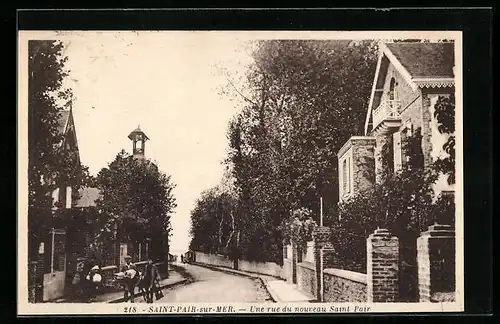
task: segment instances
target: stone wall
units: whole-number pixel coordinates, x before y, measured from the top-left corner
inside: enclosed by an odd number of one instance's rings
[[[357,139],[353,141],[353,191],[356,193],[362,192],[373,187],[375,180],[375,162],[374,157],[375,141],[376,140],[368,137],[363,139]]]
[[[238,260],[238,270],[267,275],[276,277],[281,278],[285,276],[284,272],[283,267],[275,263],[271,262],[258,262],[242,260]],[[195,251],[195,257],[196,263],[198,263],[234,269],[235,267],[234,262],[228,258],[222,255],[213,255]]]
[[[229,268],[233,268],[234,266],[234,262],[228,258],[222,255],[218,255],[208,254],[201,252],[195,251],[195,259],[197,263],[200,263],[209,265],[225,267]]]
[[[365,274],[344,270],[331,268],[333,269],[326,269],[323,271],[324,275],[323,280],[324,284],[323,301],[328,302],[367,302],[367,279]]]
[[[315,264],[308,262],[302,262],[297,264],[297,287],[304,293],[312,297],[316,297],[318,287],[317,282]]]
[[[239,270],[272,276],[279,278],[283,278],[283,267],[273,262],[254,262],[243,260],[238,260],[238,270]]]

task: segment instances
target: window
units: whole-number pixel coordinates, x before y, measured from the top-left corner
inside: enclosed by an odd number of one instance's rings
[[[347,181],[348,181],[347,166],[347,159],[344,159],[342,168],[343,182],[343,192],[346,193],[348,192]]]
[[[389,92],[389,100],[395,100],[396,98],[395,88],[396,82],[394,76],[392,79],[391,77]]]
[[[349,156],[343,160],[342,169],[342,188],[343,194],[347,194],[350,193],[351,181],[350,177],[350,173],[351,157]]]

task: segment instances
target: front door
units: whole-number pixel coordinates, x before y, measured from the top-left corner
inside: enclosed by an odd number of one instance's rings
[[[43,300],[48,301],[62,297],[64,293],[66,274],[66,233],[64,230],[52,229],[50,232],[50,256],[49,269],[45,270],[43,285]]]

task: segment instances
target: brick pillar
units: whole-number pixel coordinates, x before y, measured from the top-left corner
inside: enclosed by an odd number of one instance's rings
[[[391,235],[387,229],[377,229],[374,233],[369,236],[367,240],[367,300],[369,303],[374,302],[395,302],[398,294],[399,250],[399,241],[397,237]]]
[[[316,292],[316,298],[321,301],[322,299],[324,289],[323,288],[323,270],[329,267],[333,267],[334,257],[334,252],[333,245],[330,239],[331,233],[331,229],[328,227],[316,227],[313,232],[314,249],[315,271],[317,287]]]
[[[428,231],[422,233],[417,240],[418,283],[419,285],[419,302],[427,302],[436,301],[432,298],[435,293],[455,293],[455,233],[451,226],[436,224],[428,227]]]

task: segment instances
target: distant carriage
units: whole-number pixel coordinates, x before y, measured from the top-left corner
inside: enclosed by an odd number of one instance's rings
[[[185,263],[191,263],[195,261],[195,256],[193,251],[187,251],[184,256],[183,261]]]

